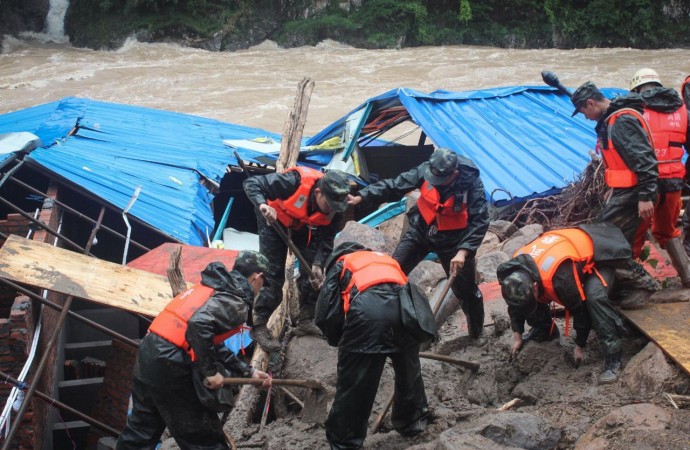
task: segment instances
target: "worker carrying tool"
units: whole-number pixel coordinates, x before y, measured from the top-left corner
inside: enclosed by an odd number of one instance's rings
[[[654,206],[654,214],[651,226],[652,234],[659,245],[668,252],[672,264],[679,276],[684,287],[690,287],[690,263],[680,240],[681,230],[676,226],[682,205],[681,197],[686,170],[682,161],[687,145],[690,126],[687,109],[676,89],[663,87],[658,74],[653,69],[645,68],[637,71],[631,79],[630,91],[640,94],[644,102],[644,111],[643,116],[647,122],[652,133],[655,154],[658,162],[659,180],[658,178],[659,197]]]
[[[404,436],[414,436],[426,429],[429,414],[419,360],[420,341],[435,336],[436,326],[427,298],[417,290],[413,291],[398,263],[391,257],[382,253],[370,251],[360,244],[346,241],[336,248],[326,264],[327,275],[317,303],[316,322],[326,337],[329,345],[338,347],[337,390],[326,424],[326,434],[332,450],[360,449],[367,435],[367,425],[387,358],[391,359],[395,376],[395,399],[393,403],[392,422],[395,429]],[[412,318],[405,312],[416,311]],[[410,302],[414,302],[415,308],[410,308]]]
[[[566,335],[568,332],[570,315],[573,319],[576,335],[573,356],[576,366],[584,359],[584,350],[590,330],[594,329],[606,355],[605,366],[598,379],[599,384],[607,384],[617,381],[621,366],[621,338],[624,327],[622,319],[610,301],[609,295],[614,288],[615,268],[628,265],[632,254],[629,245],[619,228],[607,223],[597,223],[571,228],[548,231],[517,251],[512,259],[498,266],[497,275],[508,310],[513,332],[512,358],[523,348],[524,321],[540,331],[532,333],[547,339],[557,336],[549,308],[549,303],[554,302],[566,308]]]
[[[381,180],[362,189],[357,196],[351,196],[348,201],[354,205],[361,204],[368,205],[391,201],[398,201],[404,194],[420,188],[420,196],[415,206],[408,211],[409,226],[392,256],[400,265],[404,273],[408,274],[431,252],[436,253],[446,273],[455,275],[451,288],[457,298],[466,317],[470,337],[479,343],[483,332],[484,314],[483,297],[475,280],[475,255],[484,238],[490,222],[485,190],[481,180],[479,170],[472,161],[446,148],[437,148],[427,161],[393,179]]]
[[[264,284],[264,273],[270,268],[267,259],[257,251],[241,251],[231,272],[221,262],[212,262],[201,272],[201,282],[174,298],[152,322],[148,333],[141,341],[134,371],[131,413],[117,443],[117,450],[154,448],[166,426],[181,449],[229,449],[217,412],[230,409],[233,400],[230,388],[223,388],[224,378],[232,374],[264,380],[265,387],[270,385],[269,374],[252,368],[242,361],[224,345],[224,340],[242,330],[244,322],[251,323],[251,310],[254,297]]]

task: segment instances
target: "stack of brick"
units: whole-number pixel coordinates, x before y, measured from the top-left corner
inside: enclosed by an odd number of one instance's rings
[[[11,213],[13,214],[8,214],[6,220],[0,220],[0,233],[1,233],[7,236],[13,234],[25,237],[29,231],[31,222],[29,220],[18,213]],[[0,244],[4,244],[4,239],[0,239]]]
[[[103,384],[99,391],[99,396],[90,415],[94,418],[119,430],[123,429],[126,423],[129,401],[133,379],[133,368],[138,349],[116,340],[112,340],[112,353],[107,361]],[[107,435],[92,427],[89,434],[87,448],[94,448],[99,439]]]

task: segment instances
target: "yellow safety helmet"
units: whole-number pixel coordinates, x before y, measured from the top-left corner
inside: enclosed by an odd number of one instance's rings
[[[630,91],[634,90],[642,85],[649,83],[656,83],[660,86],[663,86],[657,72],[652,69],[648,68],[644,68],[637,71],[633,76],[630,83]]]

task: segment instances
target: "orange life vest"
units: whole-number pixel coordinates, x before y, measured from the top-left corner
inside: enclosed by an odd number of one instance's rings
[[[420,196],[416,202],[422,217],[428,225],[435,223],[438,230],[441,231],[463,229],[467,227],[468,218],[467,197],[467,191],[463,192],[461,202],[456,201],[456,195],[452,196],[443,202],[440,202],[440,194],[436,188],[431,184],[425,181],[420,190]]]
[[[214,293],[214,289],[201,284],[197,284],[175,297],[153,321],[149,328],[149,332],[153,333],[187,352],[193,361],[197,360],[194,353],[186,339],[185,334],[187,330],[187,322],[193,315]],[[225,341],[228,337],[249,329],[247,326],[241,325],[219,335],[214,336],[213,341],[214,345],[218,345]]]
[[[332,219],[332,215],[327,215],[317,211],[309,215],[308,210],[310,194],[313,187],[319,179],[323,177],[323,173],[313,169],[299,166],[288,169],[288,171],[297,171],[300,175],[301,179],[301,183],[297,190],[289,197],[285,199],[268,200],[267,204],[275,209],[277,213],[277,219],[286,227],[294,229],[298,229],[306,224],[312,227],[329,225]]]
[[[616,120],[621,116],[627,114],[634,116],[640,123],[646,132],[652,148],[654,148],[653,140],[651,130],[641,114],[637,111],[631,108],[623,108],[614,112],[606,119],[608,128],[607,133],[607,145],[603,146],[600,140],[597,145],[597,151],[601,153],[605,167],[605,181],[607,185],[612,188],[628,188],[637,185],[637,176],[627,165],[622,158],[612,142],[611,133],[612,128]]]
[[[378,284],[387,283],[395,283],[401,285],[407,284],[407,277],[401,269],[397,261],[391,257],[380,252],[366,251],[357,251],[339,258],[338,261],[343,261],[343,268],[341,274],[341,278],[347,269],[352,275],[349,283],[345,290],[340,293],[343,300],[343,308],[346,315],[349,310],[351,301],[350,295],[352,287],[356,287],[359,293],[363,292],[370,287]]]
[[[581,263],[582,272],[586,274],[593,273],[597,274],[604,286],[608,285],[596,270],[593,260],[594,250],[593,241],[587,233],[579,229],[560,229],[546,232],[529,244],[517,250],[514,255],[527,254],[533,258],[539,271],[542,286],[542,293],[537,300],[543,303],[555,302],[565,307],[561,299],[557,296],[553,283],[553,278],[557,270],[564,261],[571,260],[575,263]],[[582,282],[578,273],[577,264],[573,264],[573,276],[582,301],[586,300]],[[568,335],[569,321],[569,312],[566,307],[566,335]]]
[[[683,105],[675,111],[670,113],[660,112],[645,108],[644,117],[653,133],[654,148],[658,163],[659,178],[684,178],[685,174],[685,166],[681,160],[684,154],[684,147],[687,137],[688,115],[687,110]]]

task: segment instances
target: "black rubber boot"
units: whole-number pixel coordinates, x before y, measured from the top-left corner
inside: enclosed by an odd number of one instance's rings
[[[611,355],[606,355],[606,360],[604,369],[601,373],[598,380],[598,385],[611,384],[617,382],[619,378],[619,374],[621,369],[621,352],[610,354]]]
[[[559,339],[560,335],[560,331],[553,321],[551,326],[543,327],[533,327],[526,333],[522,335],[523,342],[533,341],[538,342],[550,341],[552,340]]]
[[[280,351],[282,347],[279,341],[275,339],[271,333],[266,326],[266,324],[260,324],[262,325],[257,325],[251,330],[250,335],[254,341],[266,351],[270,353]]]

